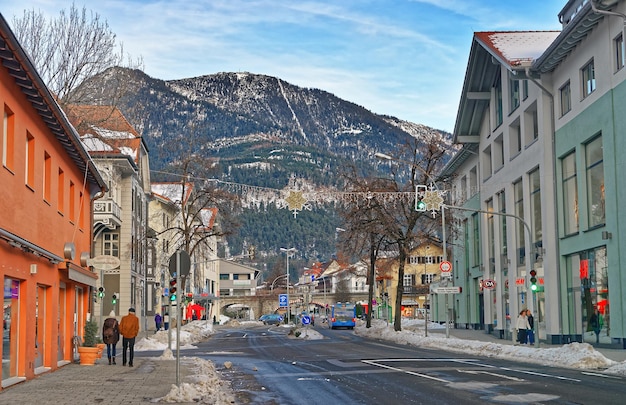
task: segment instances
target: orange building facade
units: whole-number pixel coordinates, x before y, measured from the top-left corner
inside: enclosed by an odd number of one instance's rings
[[[3,17],[0,15],[0,157],[0,279],[3,283],[3,328],[0,377],[3,388],[55,369],[74,360],[74,336],[83,336],[85,322],[91,311],[93,289],[98,276],[85,264],[91,253],[93,200],[106,191],[106,186],[78,137],[18,43]]]

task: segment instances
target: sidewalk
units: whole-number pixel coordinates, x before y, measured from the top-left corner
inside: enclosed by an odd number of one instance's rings
[[[176,360],[163,360],[153,357],[142,357],[141,353],[135,352],[134,367],[122,367],[121,362],[121,357],[117,359],[118,365],[109,365],[106,355],[96,361],[96,366],[82,366],[76,363],[66,365],[55,371],[42,374],[34,379],[3,389],[0,393],[0,403],[25,404],[45,404],[64,405],[87,404],[142,404],[149,403],[152,399],[165,396],[170,392],[172,385],[176,385]],[[180,366],[180,383],[185,382],[185,367]]]
[[[500,339],[493,335],[487,333],[483,330],[461,329],[456,329],[450,328],[449,333],[450,337],[454,337],[460,339],[476,340],[478,341],[489,342],[506,345],[513,345],[516,343],[511,340],[505,339]],[[607,358],[619,362],[626,361],[626,350],[624,349],[616,348],[609,345],[601,344],[603,345],[592,345],[595,350],[603,354]],[[544,342],[540,342],[538,347],[542,349],[551,348],[557,348],[564,345],[552,345]],[[434,333],[445,335],[445,329],[436,329],[432,330],[429,330],[429,334]]]

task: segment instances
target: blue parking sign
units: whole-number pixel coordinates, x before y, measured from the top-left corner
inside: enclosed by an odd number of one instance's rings
[[[286,294],[280,294],[279,297],[279,307],[287,307],[288,305],[288,295]]]

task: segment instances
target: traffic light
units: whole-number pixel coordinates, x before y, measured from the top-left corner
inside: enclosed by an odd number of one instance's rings
[[[427,186],[423,185],[417,185],[416,188],[416,192],[415,211],[421,212],[425,212],[427,209],[426,204],[423,200],[424,196],[425,198],[425,193],[427,189]]]
[[[104,286],[103,288],[102,286],[98,288],[98,298],[102,298],[101,299],[105,296],[105,291]]]
[[[534,269],[530,271],[530,287],[533,292],[537,291],[537,279],[536,277],[537,273]]]
[[[114,293],[112,296],[112,305],[116,305],[117,301],[117,297],[118,297],[117,293]]]
[[[170,290],[169,288],[170,300],[172,301],[176,301],[176,290],[177,292],[176,283],[176,279],[171,279],[170,282]]]

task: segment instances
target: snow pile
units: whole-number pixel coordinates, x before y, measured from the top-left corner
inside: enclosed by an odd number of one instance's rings
[[[181,366],[187,367],[192,373],[192,383],[181,383],[179,387],[173,384],[171,390],[166,396],[154,399],[152,402],[160,402],[177,403],[182,402],[214,404],[218,405],[235,403],[235,397],[234,393],[226,381],[221,380],[219,375],[212,362],[193,357],[181,357]]]
[[[194,344],[210,336],[213,332],[213,325],[211,321],[192,321],[183,326],[180,331],[180,348],[185,349],[194,348]],[[135,350],[139,351],[164,350],[168,348],[168,336],[170,331],[161,330],[152,335],[138,341],[135,345]],[[172,349],[176,348],[176,328],[171,328],[171,335]]]
[[[499,358],[541,364],[551,364],[580,369],[605,369],[617,365],[615,361],[608,359],[590,345],[586,343],[572,343],[556,348],[537,348],[525,345],[516,346],[496,343],[454,338],[446,338],[440,334],[424,336],[423,325],[420,331],[413,322],[413,327],[408,325],[407,330],[395,331],[391,325],[387,326],[385,322],[378,320],[373,320],[371,328],[367,328],[360,322],[355,330],[358,335],[375,339],[380,339],[415,346],[456,352],[494,358]],[[441,329],[440,324],[429,324],[429,329]]]

